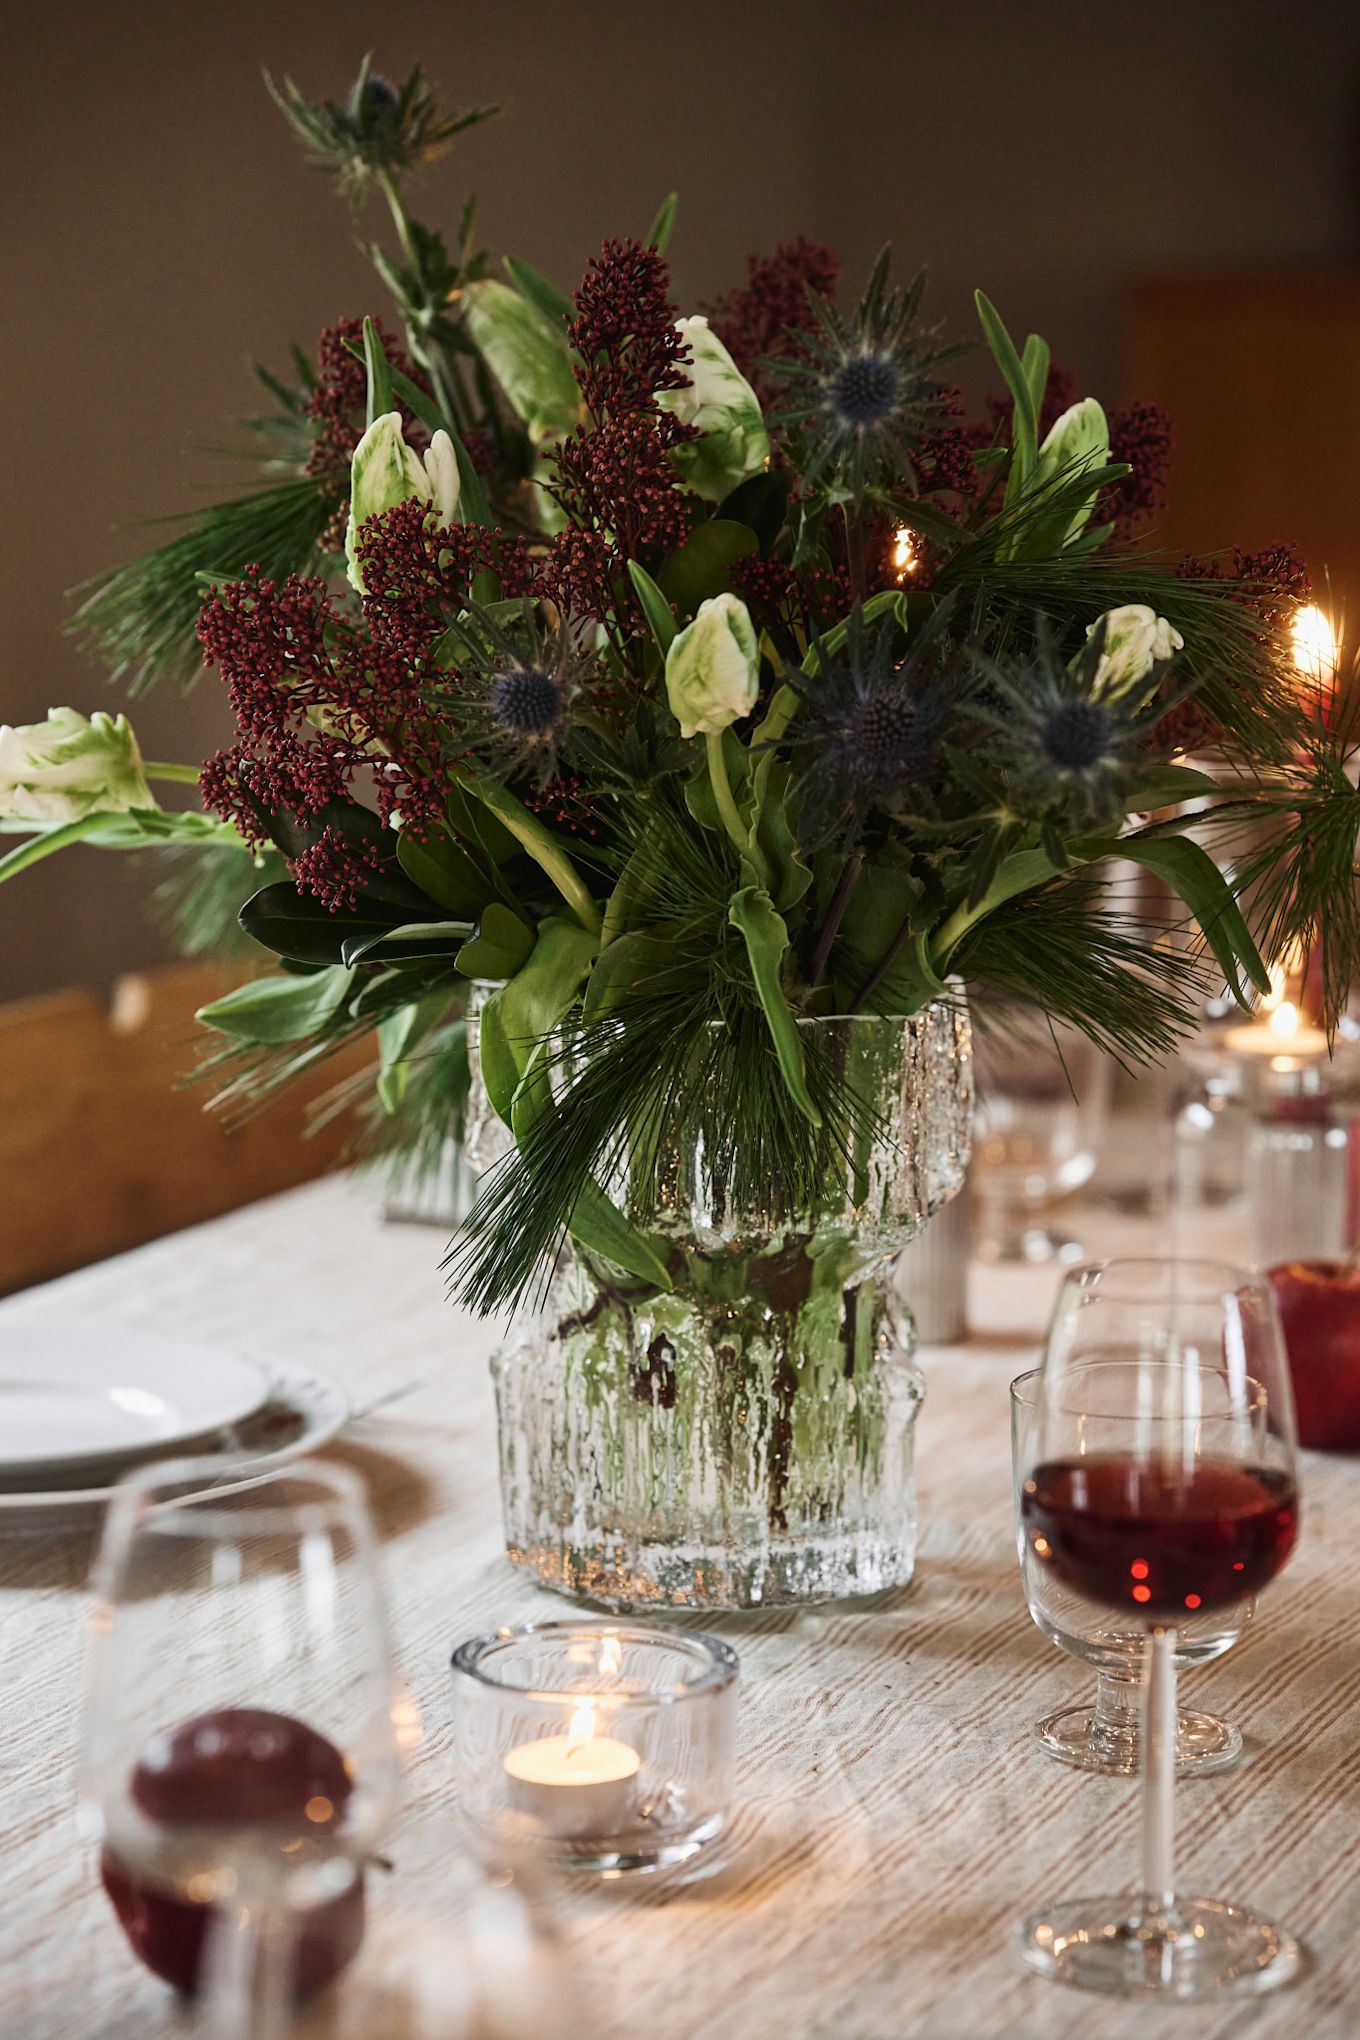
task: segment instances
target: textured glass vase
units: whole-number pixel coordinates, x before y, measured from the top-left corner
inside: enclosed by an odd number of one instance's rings
[[[804,1023],[866,1108],[850,1155],[829,1155],[824,1193],[797,1215],[734,1207],[707,1155],[715,1150],[698,1129],[689,1151],[668,1154],[664,1194],[640,1210],[616,1184],[634,1219],[670,1243],[674,1289],[661,1293],[567,1245],[539,1314],[516,1325],[494,1358],[507,1552],[550,1587],[623,1609],[654,1604],[738,1608],[843,1598],[906,1583],[913,1571],[917,1530],[912,1441],[924,1384],[913,1363],[915,1328],[891,1281],[895,1256],[961,1184],[968,1156],[971,1103],[970,1029],[962,1001],[940,1001],[908,1020],[832,1019]]]

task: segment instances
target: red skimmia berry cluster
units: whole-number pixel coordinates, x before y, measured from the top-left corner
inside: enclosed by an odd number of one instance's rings
[[[390,649],[398,649],[415,662],[424,656],[432,638],[444,630],[448,615],[466,607],[474,579],[483,569],[496,572],[504,597],[517,597],[534,591],[537,566],[522,535],[473,523],[439,527],[423,500],[412,499],[365,520],[358,533],[356,549],[365,586],[364,613],[374,633]]]
[[[574,526],[555,539],[544,578],[563,608],[598,617],[606,615],[627,562],[674,550],[688,533],[688,512],[669,453],[697,433],[660,406],[659,394],[685,386],[688,351],[677,330],[675,309],[669,300],[667,268],[656,250],[631,240],[607,241],[574,297],[575,316],[567,328],[588,420],[555,447],[556,491]]]
[[[1111,485],[1098,504],[1095,522],[1113,522],[1115,541],[1122,541],[1165,505],[1167,480],[1173,451],[1173,436],[1170,416],[1158,405],[1135,401],[1109,414],[1110,460],[1115,463],[1128,465],[1132,472]]]
[[[1313,590],[1304,557],[1293,544],[1280,543],[1255,552],[1234,548],[1230,566],[1219,560],[1206,561],[1189,555],[1177,564],[1176,573],[1182,579],[1240,584],[1235,599],[1258,614],[1264,637],[1273,637],[1288,625],[1300,603],[1308,600]],[[1175,707],[1157,726],[1153,739],[1159,746],[1193,753],[1210,747],[1223,736],[1220,725],[1192,697]]]
[[[710,307],[710,323],[765,406],[773,394],[761,364],[795,350],[799,331],[810,331],[817,322],[808,294],[829,298],[836,293],[842,266],[833,248],[801,237],[778,245],[772,256],[749,255],[746,287],[727,294]]]
[[[204,806],[236,824],[252,845],[267,840],[269,817],[288,814],[315,840],[293,861],[296,881],[335,910],[352,906],[377,855],[352,845],[324,820],[330,803],[351,801],[357,784],[367,786],[382,824],[399,808],[405,825],[421,827],[436,817],[444,734],[425,697],[429,675],[424,659],[398,643],[389,644],[335,610],[322,579],[291,576],[281,586],[251,569],[241,581],[211,592],[200,617],[199,632],[207,664],[216,664],[226,680],[239,734],[235,743],[205,763],[200,783]]]
[[[317,378],[304,409],[316,428],[306,472],[323,478],[343,474],[347,484],[350,458],[363,432],[367,390],[367,374],[362,352],[357,358],[351,350],[353,343],[363,349],[364,319],[348,317],[325,329],[319,339],[317,353]],[[374,323],[389,363],[426,391],[428,384],[377,319]],[[423,448],[427,437],[421,424],[398,400],[407,443]]]

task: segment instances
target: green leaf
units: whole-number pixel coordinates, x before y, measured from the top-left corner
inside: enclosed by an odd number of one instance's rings
[[[583,1020],[588,1024],[604,1016],[624,1002],[630,994],[652,982],[658,975],[682,962],[684,953],[674,938],[684,930],[684,923],[677,921],[623,934],[603,948],[587,980],[583,1002]]]
[[[655,639],[663,661],[678,631],[677,621],[667,599],[650,575],[634,559],[628,561],[628,571],[640,604]]]
[[[1014,403],[1012,480],[1018,488],[1027,480],[1037,458],[1038,436],[1038,413],[1026,371],[1005,326],[991,301],[980,290],[975,292],[975,304],[985,337]]]
[[[511,1048],[497,1003],[502,994],[497,992],[482,1008],[478,1021],[478,1059],[482,1080],[493,1107],[503,1122],[509,1127],[515,1093],[521,1077],[521,1068]]]
[[[378,417],[385,415],[393,409],[392,376],[379,335],[372,319],[366,316],[363,323],[364,350],[367,373],[366,423],[371,427]]]
[[[1027,337],[1022,357],[1021,366],[1029,392],[1036,423],[1041,413],[1048,380],[1050,363],[1050,348],[1040,335],[1032,334]]]
[[[749,526],[716,517],[699,525],[683,546],[669,556],[660,570],[660,588],[683,614],[693,615],[703,601],[732,589],[730,569],[737,559],[759,551],[758,535]]]
[[[473,858],[451,837],[441,834],[420,839],[404,828],[397,836],[397,854],[402,870],[427,896],[457,918],[476,921],[493,891]]]
[[[573,319],[576,313],[571,300],[530,264],[515,256],[505,256],[503,266],[512,283],[557,330]]]
[[[89,836],[103,824],[115,820],[112,816],[93,814],[73,822],[44,830],[0,859],[0,882],[14,876],[50,855]]]
[[[831,658],[840,653],[847,641],[852,619],[848,617],[814,642],[803,660],[801,669],[806,676],[815,677],[821,669],[821,655]],[[900,589],[879,591],[862,604],[863,624],[872,624],[891,611],[895,613],[902,628],[907,628],[906,598]]]
[[[258,890],[241,909],[238,921],[245,932],[264,947],[295,961],[326,964],[344,964],[346,946],[371,938],[379,939],[403,924],[404,914],[391,904],[362,895],[352,909],[335,914],[312,895],[301,895],[290,882],[282,881]]]
[[[678,193],[672,191],[662,203],[648,231],[644,245],[652,247],[660,254],[664,254],[670,238],[678,211]]]
[[[1181,837],[1150,838],[1135,836],[1112,839],[1090,839],[1071,845],[1074,856],[1091,863],[1107,857],[1125,859],[1146,867],[1170,885],[1190,910],[1209,945],[1233,995],[1244,1008],[1248,1005],[1239,975],[1239,963],[1259,992],[1268,993],[1271,988],[1269,975],[1232,890],[1216,863],[1200,845]]]
[[[446,989],[400,1007],[382,1017],[377,1028],[381,1066],[377,1082],[377,1094],[385,1112],[394,1114],[404,1099],[409,1079],[409,1061],[412,1051],[440,1021],[448,1009],[448,994]]]
[[[493,1057],[496,1063],[496,1092],[488,1076],[488,1091],[501,1117],[510,1124],[510,1098],[505,1098],[505,1058],[514,1064],[517,1084],[538,1044],[555,1029],[574,1001],[593,960],[598,939],[573,922],[553,915],[540,924],[532,953],[524,965],[486,1003],[482,1010],[483,1026],[488,1014],[492,1015]]]
[[[514,976],[528,960],[535,947],[535,933],[520,916],[496,900],[486,905],[475,935],[458,950],[455,964],[462,975],[485,982],[503,981]]]
[[[342,959],[349,966],[365,962],[421,959],[445,956],[454,957],[471,931],[471,924],[465,921],[443,920],[402,924],[379,933],[346,938],[342,945]]]
[[[1126,805],[1128,812],[1143,812],[1223,793],[1223,787],[1208,774],[1191,767],[1172,765],[1156,765],[1135,779],[1127,792]]]
[[[781,961],[789,946],[787,927],[765,891],[749,886],[733,896],[728,913],[729,924],[738,930],[745,941],[757,994],[768,1025],[787,1090],[794,1103],[813,1126],[821,1125],[821,1116],[807,1090],[803,1049],[798,1027],[783,990],[780,974]]]
[[[752,529],[756,534],[762,554],[767,554],[773,549],[786,520],[792,483],[791,470],[777,469],[750,476],[736,487],[719,506],[716,514],[721,520],[739,523]]]
[[[262,977],[237,987],[222,997],[199,1008],[195,1016],[201,1024],[250,1044],[272,1045],[303,1039],[320,1031],[339,1010],[353,982],[353,971],[334,965],[315,974]]]

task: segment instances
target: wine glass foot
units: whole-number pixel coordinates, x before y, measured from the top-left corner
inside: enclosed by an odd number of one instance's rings
[[[1124,1726],[1103,1721],[1095,1705],[1077,1705],[1059,1711],[1037,1722],[1034,1733],[1039,1746],[1053,1759],[1074,1768],[1107,1775],[1134,1776],[1141,1770],[1141,1729],[1136,1721]],[[1210,1775],[1230,1769],[1240,1758],[1242,1747],[1241,1733],[1230,1723],[1205,1712],[1182,1710],[1177,1717],[1176,1773],[1186,1775]]]
[[[1303,1960],[1299,1944],[1285,1931],[1245,1909],[1205,1899],[1178,1899],[1173,1914],[1165,1918],[1141,1912],[1135,1899],[1112,1897],[1070,1901],[1035,1913],[1017,1928],[1018,1949],[1027,1966],[1043,1976],[1079,1989],[1121,1996],[1159,1996],[1172,2001],[1196,2000],[1224,1993],[1251,1995],[1279,1988],[1296,1978]]]

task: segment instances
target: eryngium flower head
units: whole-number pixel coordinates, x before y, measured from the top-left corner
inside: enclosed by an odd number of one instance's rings
[[[946,644],[948,606],[942,604],[899,659],[896,627],[889,623],[870,634],[859,610],[854,611],[843,653],[830,658],[820,651],[815,675],[787,675],[804,702],[791,729],[787,748],[797,776],[798,834],[805,846],[818,846],[851,829],[874,810],[889,815],[917,814],[933,810],[932,782],[952,713],[955,687],[949,671]]]
[[[1038,619],[1033,656],[1013,667],[974,651],[973,664],[981,682],[966,712],[983,730],[982,747],[987,764],[1000,771],[1009,803],[1053,837],[1115,827],[1126,813],[1125,793],[1144,765],[1154,716],[1147,705],[1166,666],[1161,660],[1149,668],[1149,685],[1132,690],[1122,686],[1105,654],[1108,618],[1100,618],[1071,664],[1062,659],[1047,623]]]
[[[936,333],[917,324],[925,277],[922,273],[904,290],[888,289],[888,249],[878,258],[862,300],[847,319],[823,298],[811,300],[818,322],[812,334],[800,335],[798,351],[765,365],[770,378],[784,395],[773,422],[788,429],[800,458],[804,484],[833,483],[858,503],[871,483],[904,480],[916,488],[914,455],[950,415],[951,392],[934,372],[959,349],[939,345]]]
[[[400,88],[372,71],[366,56],[345,102],[309,101],[289,77],[278,86],[266,72],[266,85],[314,166],[335,177],[343,194],[359,205],[373,176],[395,177],[444,153],[458,134],[500,111],[496,106],[461,109],[444,115],[433,94],[426,88],[419,65]]]
[[[557,774],[571,706],[585,673],[585,664],[574,648],[571,630],[553,611],[548,618],[526,597],[518,616],[505,620],[474,604],[447,632],[454,652],[449,690],[438,698],[449,719],[449,757],[470,756],[475,766],[504,781],[526,781],[540,787]]]

